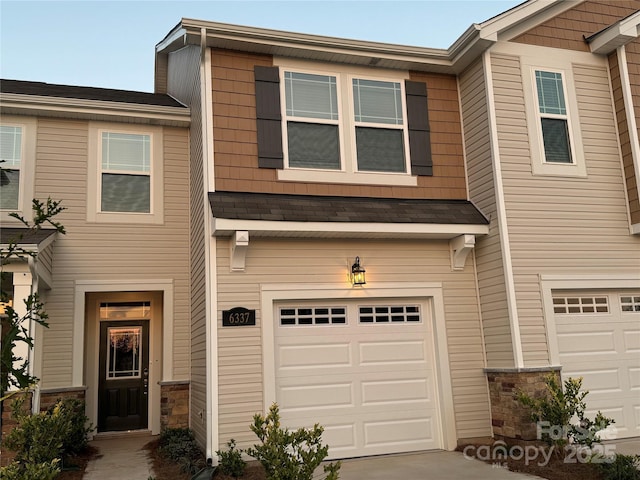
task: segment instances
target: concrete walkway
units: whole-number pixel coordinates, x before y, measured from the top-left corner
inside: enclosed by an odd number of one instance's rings
[[[148,480],[153,474],[150,460],[147,456],[147,451],[142,447],[155,438],[148,433],[127,433],[110,435],[106,437],[101,437],[90,442],[91,446],[96,447],[99,451],[97,458],[93,459],[87,466],[83,480],[112,480],[116,479],[139,480]]]

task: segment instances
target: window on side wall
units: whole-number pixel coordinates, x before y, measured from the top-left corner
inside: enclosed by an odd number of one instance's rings
[[[90,147],[91,151],[90,170],[91,191],[88,201],[88,220],[97,222],[144,223],[162,223],[162,130],[157,127],[137,129],[113,125],[101,125],[93,124],[90,130]]]
[[[20,197],[20,184],[21,168],[23,152],[23,127],[15,125],[0,125],[0,209],[14,211],[18,209]]]
[[[33,194],[34,165],[35,161],[36,120],[31,118],[3,116],[0,125],[0,173],[0,222],[13,222],[9,214],[13,211],[29,218],[31,213],[31,206]]]
[[[302,67],[256,67],[256,84],[259,158],[261,168],[277,168],[280,180],[408,185],[417,185],[416,175],[432,175],[432,167],[426,84],[406,80],[400,71],[397,75],[380,73],[373,70],[360,71],[333,65],[334,71],[313,70]]]
[[[529,124],[528,126],[532,152],[532,172],[537,175],[586,177],[586,168],[582,144],[573,76],[571,71],[550,68],[530,67],[524,73],[525,87]]]
[[[536,70],[535,76],[538,104],[538,109],[543,140],[545,163],[573,164],[574,160],[571,151],[571,143],[565,99],[563,82],[561,73]]]

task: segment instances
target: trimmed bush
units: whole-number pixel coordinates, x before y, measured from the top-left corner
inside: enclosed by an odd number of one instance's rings
[[[166,428],[161,433],[159,443],[159,451],[162,456],[180,465],[182,471],[193,475],[205,464],[203,455],[195,440],[192,430],[185,428]]]
[[[227,443],[228,451],[218,450],[217,449],[216,454],[219,458],[219,463],[218,467],[223,474],[231,476],[237,479],[243,475],[247,463],[242,458],[242,450],[236,448],[236,443],[234,439],[232,439]]]

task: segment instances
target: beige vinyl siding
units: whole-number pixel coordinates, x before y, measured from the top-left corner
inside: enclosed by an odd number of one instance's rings
[[[461,107],[465,133],[465,142],[470,198],[483,213],[491,219],[489,235],[477,239],[474,253],[477,264],[483,327],[488,367],[508,367],[513,366],[512,340],[510,327],[500,240],[496,215],[495,185],[493,177],[486,94],[483,65],[480,59],[460,76]]]
[[[524,361],[526,366],[546,365],[549,360],[539,281],[539,274],[586,275],[617,275],[637,272],[640,265],[640,239],[629,236],[624,182],[607,66],[604,60],[601,66],[571,65],[576,85],[567,85],[568,89],[575,89],[577,98],[585,158],[588,178],[539,176],[532,176],[525,117],[523,90],[519,58],[507,55],[492,55],[492,68],[502,74],[494,76],[497,118],[505,198]]]
[[[347,263],[359,254],[367,271],[368,282],[372,285],[382,282],[442,282],[443,286],[448,345],[458,438],[466,438],[490,435],[488,395],[486,381],[483,371],[484,359],[473,267],[468,262],[464,272],[451,272],[448,242],[436,241],[325,240],[267,239],[254,237],[251,241],[246,258],[246,273],[230,273],[229,260],[229,239],[217,238],[218,286],[219,310],[217,314],[218,329],[220,433],[219,442],[223,444],[233,437],[243,448],[256,440],[249,428],[253,413],[264,411],[268,406],[263,405],[262,365],[273,359],[262,358],[260,295],[261,284],[286,284],[325,283],[347,286]],[[221,327],[222,310],[238,306],[256,310],[257,323],[256,327],[228,328]]]
[[[53,261],[53,250],[55,243],[48,246],[37,254],[37,260],[38,268],[39,272],[45,272],[45,274],[51,275],[52,271]]]
[[[190,281],[191,290],[190,371],[190,424],[200,445],[206,445],[206,426],[208,421],[206,403],[206,384],[207,380],[206,363],[206,294],[207,282],[205,268],[205,250],[207,246],[204,228],[206,216],[211,213],[205,207],[205,196],[203,174],[203,151],[200,76],[200,48],[189,46],[170,54],[168,62],[169,77],[168,82],[168,93],[191,107],[191,122],[190,137],[191,157],[189,173],[190,243],[190,259],[188,264],[191,272]]]
[[[184,193],[187,188],[185,166],[188,161],[188,134],[186,129],[163,128],[165,170],[164,189],[165,225],[139,225],[86,223],[87,196],[96,193],[87,191],[88,123],[80,121],[38,119],[35,185],[35,197],[42,199],[49,197],[61,201],[66,210],[57,218],[65,227],[67,234],[58,236],[54,244],[53,289],[47,293],[47,309],[50,327],[44,332],[42,384],[43,389],[71,386],[72,364],[73,310],[75,281],[83,280],[174,279],[174,352],[173,376],[185,378],[188,374],[188,358],[181,352],[188,351],[189,306],[188,301],[188,259],[187,236],[188,220],[184,214],[188,206]]]

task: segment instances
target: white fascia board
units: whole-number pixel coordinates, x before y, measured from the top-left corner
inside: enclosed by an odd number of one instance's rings
[[[635,39],[640,35],[640,11],[639,11],[617,22],[606,29],[587,39],[589,43],[591,52],[598,54],[606,55]]]
[[[190,109],[186,107],[174,107],[93,100],[5,93],[0,93],[0,110],[6,114],[18,114],[47,115],[65,118],[71,118],[102,119],[107,120],[115,118],[120,121],[127,119],[136,123],[147,123],[157,125],[166,125],[186,127],[190,125]]]
[[[213,218],[213,235],[226,236],[236,231],[247,231],[264,236],[323,234],[330,237],[352,236],[397,238],[416,237],[439,239],[450,239],[460,235],[487,235],[489,231],[489,225],[432,224],[394,223],[354,223],[322,222],[296,222],[228,219]]]

